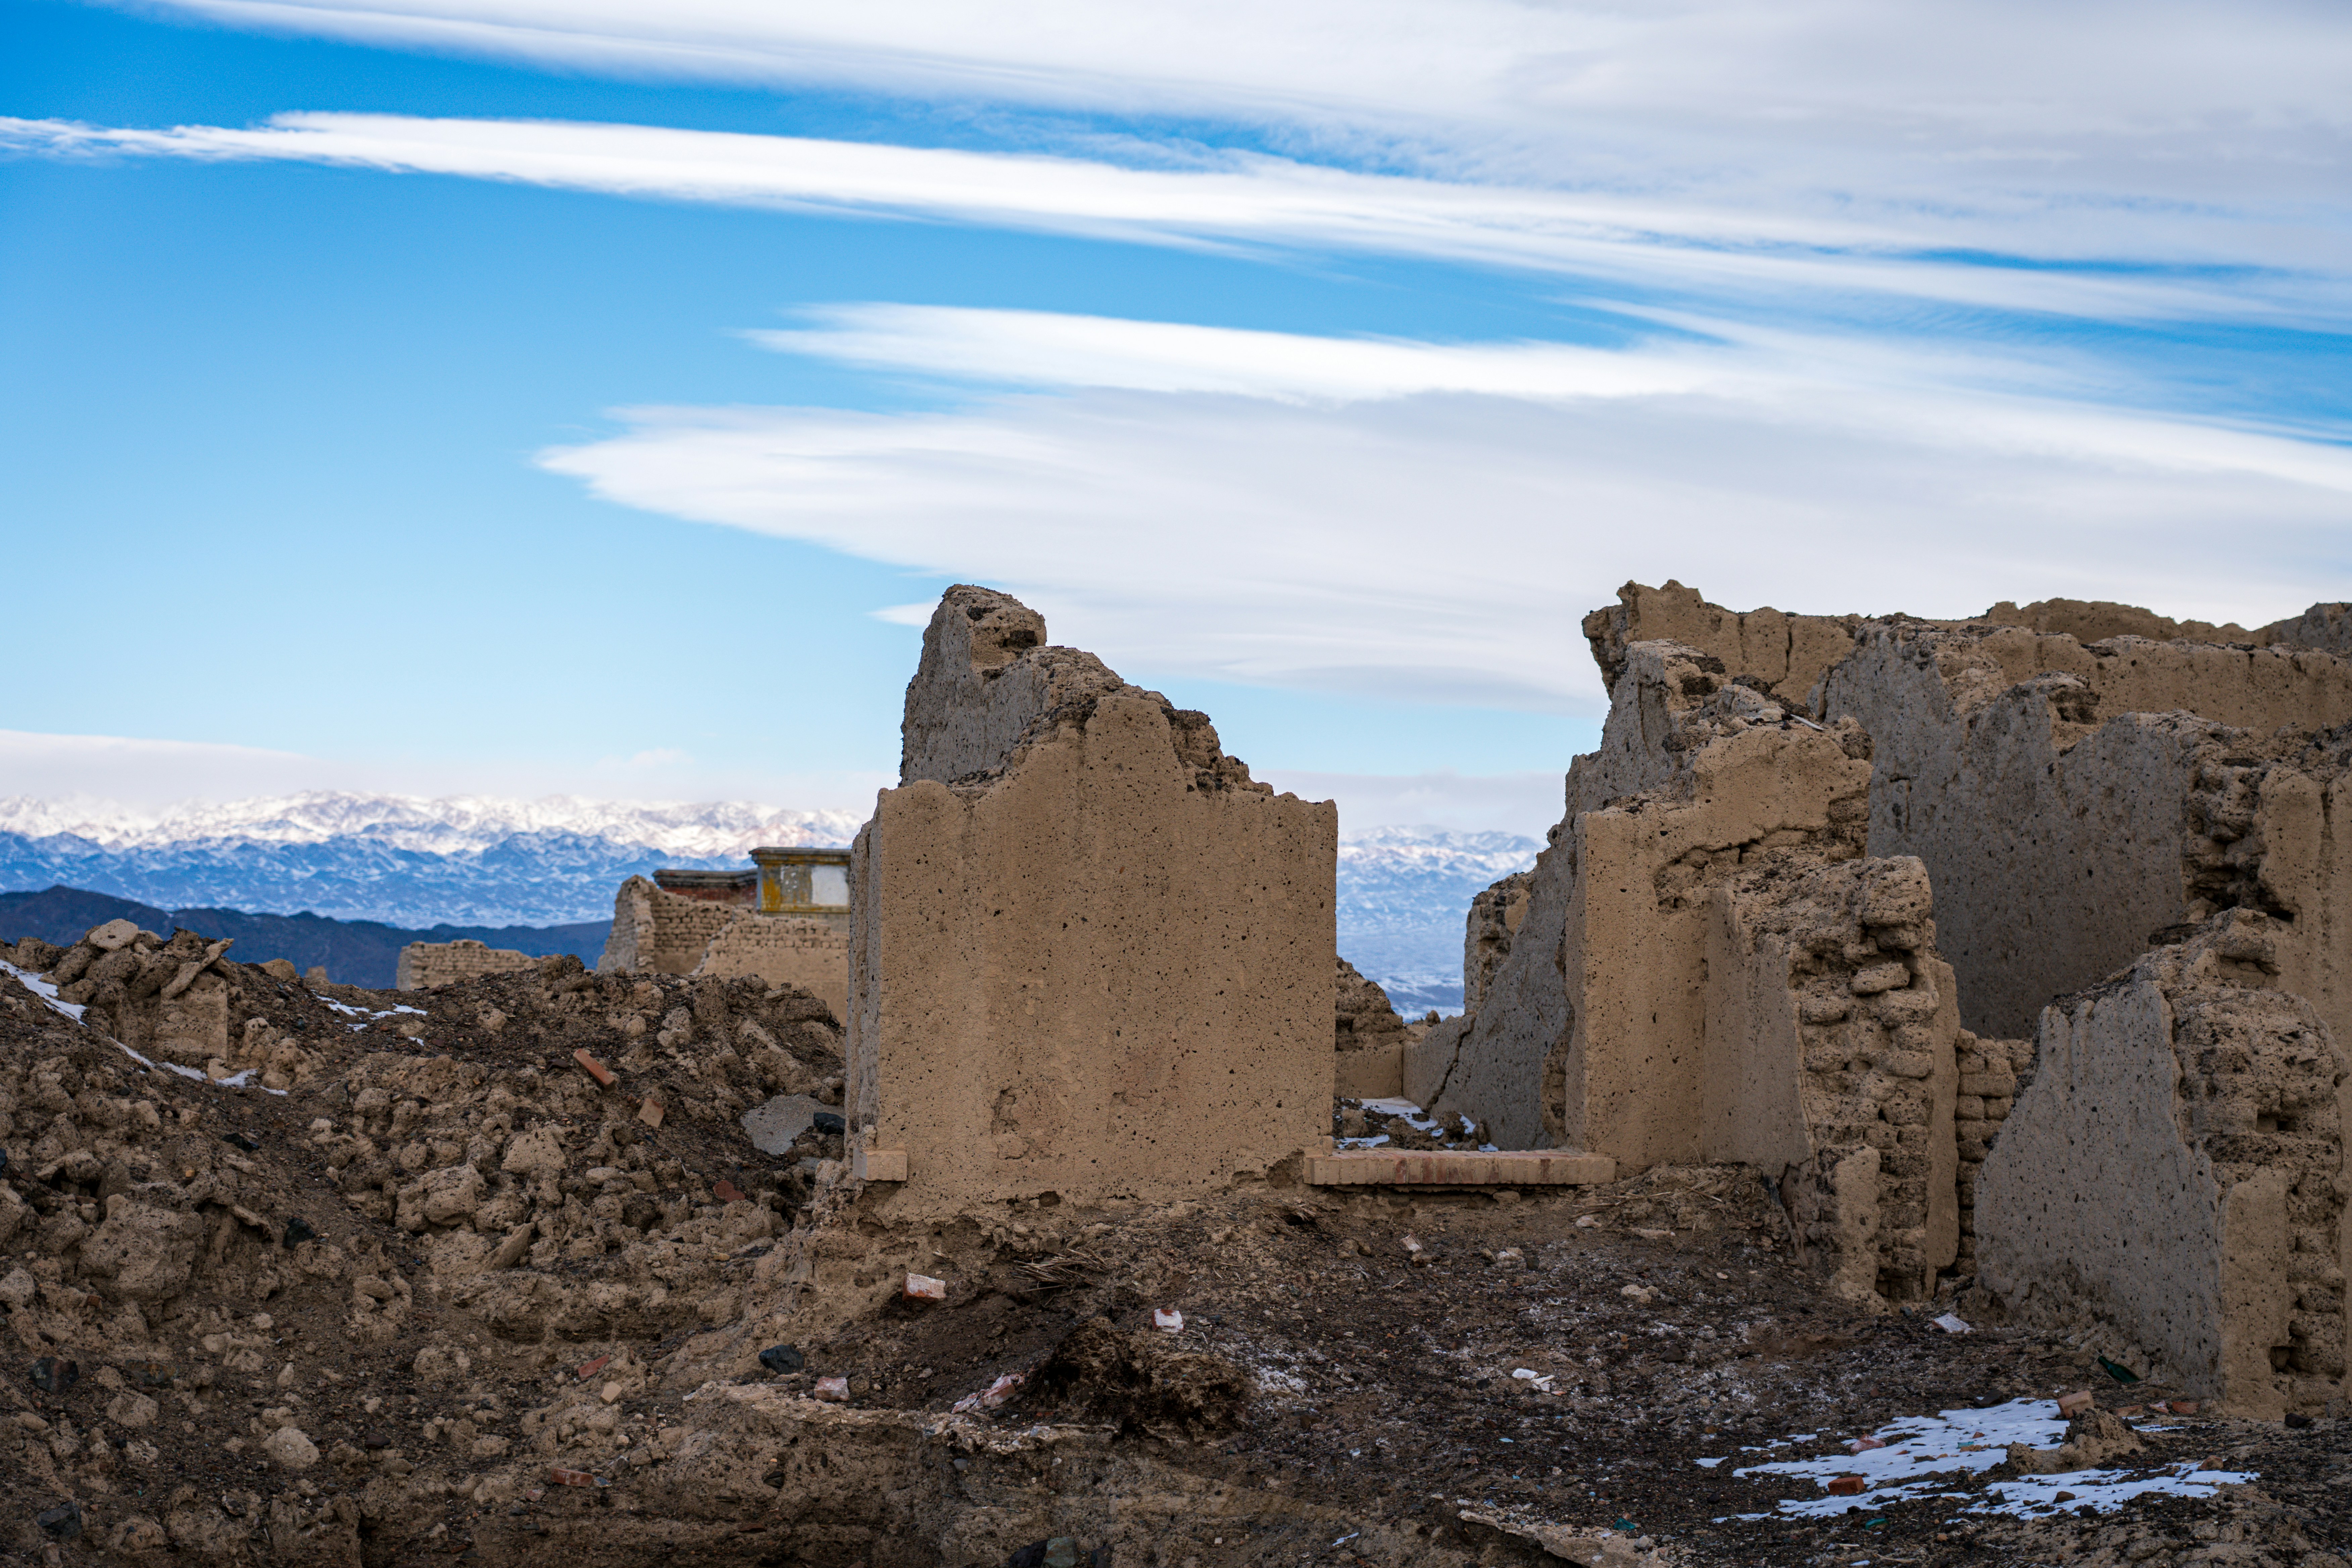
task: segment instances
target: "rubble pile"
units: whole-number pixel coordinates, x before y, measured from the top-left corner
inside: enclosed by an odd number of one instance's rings
[[[2096,1370],[2084,1352],[2021,1329],[1962,1336],[1825,1300],[1791,1258],[1785,1215],[1751,1170],[1660,1167],[1602,1189],[1349,1194],[1267,1184],[1180,1205],[1016,1202],[900,1220],[840,1164],[841,1135],[818,1118],[782,1156],[761,1155],[739,1118],[770,1093],[838,1100],[837,1031],[807,996],[750,984],[582,973],[564,962],[420,994],[319,990],[220,958],[214,968],[258,1052],[299,1047],[282,1094],[255,1073],[145,1062],[62,1011],[40,980],[0,979],[0,1300],[11,1348],[0,1394],[0,1552],[26,1563],[774,1563],[991,1565],[1018,1561],[1147,1564],[1811,1563],[1851,1537],[1949,1563],[2081,1547],[2169,1565],[2227,1538],[2238,1562],[2326,1564],[2345,1544],[2313,1501],[2352,1457],[2333,1422],[2292,1433],[2204,1419],[2144,1438],[2158,1459],[2229,1454],[2264,1482],[2101,1513],[1815,1520],[1778,1511],[1822,1489],[1699,1466],[1734,1439],[1762,1447],[1803,1432],[1860,1433],[1914,1411],[2074,1387]]]

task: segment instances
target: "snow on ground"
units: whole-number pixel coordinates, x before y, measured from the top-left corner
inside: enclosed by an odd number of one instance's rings
[[[16,979],[55,1011],[77,1023],[81,1021],[87,1006],[61,1002],[57,984],[1,960],[0,971]],[[119,1041],[111,1041],[128,1056],[151,1070],[159,1067],[191,1079],[229,1089],[244,1089],[253,1082],[253,1070],[248,1068],[217,1079],[202,1071],[175,1063],[154,1061]],[[282,1095],[286,1090],[271,1089],[267,1092]]]
[[[2105,1512],[2147,1492],[2206,1498],[2219,1486],[2253,1480],[2254,1473],[2202,1469],[2198,1464],[2095,1468],[1995,1481],[1983,1496],[1949,1490],[1951,1483],[1935,1478],[1990,1470],[2005,1461],[2009,1444],[2052,1449],[2064,1442],[2067,1425],[2051,1400],[2027,1398],[1984,1409],[1947,1410],[1937,1415],[1902,1418],[1873,1434],[1885,1446],[1854,1452],[1754,1465],[1734,1470],[1733,1475],[1770,1474],[1814,1479],[1824,1489],[1837,1477],[1859,1476],[1867,1483],[1864,1491],[1784,1500],[1778,1510],[1786,1516],[1827,1517],[1906,1501],[1938,1498],[1973,1503],[1970,1512],[2003,1512],[2029,1518],[2086,1505]],[[1774,1447],[1822,1440],[1817,1434],[1804,1434],[1765,1445]],[[1709,1468],[1724,1460],[1702,1458],[1697,1464]]]

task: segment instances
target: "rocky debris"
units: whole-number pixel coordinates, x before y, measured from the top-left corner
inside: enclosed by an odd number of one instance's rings
[[[1415,1151],[1476,1150],[1485,1145],[1484,1130],[1462,1117],[1433,1117],[1419,1107],[1397,1099],[1365,1099],[1343,1096],[1334,1102],[1333,1132],[1341,1148],[1387,1148]]]
[[[1335,1024],[1335,1048],[1342,1054],[1360,1050],[1401,1050],[1411,1036],[1408,1026],[1394,1010],[1384,989],[1360,973],[1346,958],[1337,959]]]
[[[1475,895],[1466,915],[1463,975],[1465,1013],[1475,1014],[1490,980],[1508,956],[1512,941],[1527,916],[1535,873],[1523,870],[1507,876]]]
[[[10,977],[0,981],[0,1560],[174,1563],[734,1563],[1000,1564],[1024,1554],[1123,1564],[1676,1563],[2242,1562],[2331,1565],[2347,1544],[2336,1490],[2352,1479],[2352,1436],[2332,1416],[2306,1426],[2121,1414],[2174,1391],[2111,1384],[2086,1346],[1997,1323],[1964,1337],[1829,1300],[1790,1256],[1785,1214],[1750,1171],[1664,1166],[1607,1187],[1530,1192],[1348,1193],[1257,1184],[1204,1203],[1081,1205],[1046,1196],[908,1223],[843,1175],[839,1132],[812,1124],[783,1155],[761,1155],[739,1119],[779,1093],[838,1096],[832,1027],[799,993],[550,967],[405,996],[303,986],[225,959],[213,971],[257,1039],[293,1038],[308,1062],[282,1093],[141,1063]],[[1971,1500],[1805,1520],[1778,1510],[1813,1489],[1698,1467],[1696,1460],[1814,1431],[1829,1446],[1903,1415],[2077,1387],[2099,1380],[2101,1413],[2138,1425],[2146,1461],[2216,1458],[2261,1479],[2203,1498],[2153,1498],[2095,1517],[1970,1515],[1998,1479],[1961,1482]],[[945,1300],[905,1300],[908,1272],[940,1280]],[[572,1059],[585,1048],[617,1081],[601,1088]],[[656,1095],[671,1110],[658,1130],[638,1119]]]

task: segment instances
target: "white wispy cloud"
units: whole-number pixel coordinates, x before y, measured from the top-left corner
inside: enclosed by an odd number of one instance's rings
[[[2352,38],[2336,6],[2303,0],[1705,0],[1638,7],[1612,0],[1163,0],[1151,5],[1053,0],[981,7],[939,0],[162,0],[227,25],[336,36],[380,45],[482,53],[579,69],[835,86],[927,100],[1240,122],[1356,152],[1532,167],[1549,179],[1813,195],[1843,202],[1948,202],[1958,189],[2041,197],[2089,192],[2177,201],[2336,200],[2351,115]]]
[[[772,346],[1037,390],[979,395],[963,409],[908,416],[753,408],[625,410],[626,434],[544,455],[542,462],[625,505],[803,540],[921,571],[986,580],[1035,598],[1062,637],[1158,670],[1407,699],[1589,711],[1600,698],[1576,619],[1626,579],[1677,575],[1733,604],[1963,615],[2004,597],[2122,597],[2208,618],[2262,622],[2352,588],[2341,541],[2352,504],[2352,453],[2341,447],[1969,384],[1985,368],[1779,341],[1598,355],[1548,347],[1363,342],[1033,313],[857,307],[769,341]]]
[[[2344,268],[2277,266],[2286,249],[2269,229],[2160,211],[2113,213],[2095,251],[2084,246],[2076,214],[2041,226],[2025,216],[1921,212],[1867,220],[1738,205],[1355,173],[1267,156],[1234,154],[1204,170],[1143,169],[1084,159],[598,123],[457,120],[343,113],[287,113],[260,127],[113,128],[0,117],[0,147],[59,155],[113,153],[211,160],[280,160],[513,182],[634,197],[905,216],[1181,246],[1242,246],[1383,254],[1569,274],[1593,287],[1710,299],[1860,296],[2116,321],[2191,318],[2329,322],[2345,314]],[[2146,265],[2137,270],[1975,265],[1931,253],[1956,246],[1987,247],[2047,262],[2123,249]],[[2181,268],[2240,268],[2222,282]]]

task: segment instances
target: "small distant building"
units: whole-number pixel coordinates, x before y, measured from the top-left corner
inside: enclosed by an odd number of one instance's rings
[[[653,878],[657,887],[677,896],[709,903],[749,908],[757,904],[759,871],[664,869],[656,870]]]
[[[508,973],[532,968],[540,962],[539,957],[513,950],[493,950],[477,939],[459,939],[445,943],[416,942],[404,945],[398,955],[394,988],[402,990],[418,990],[459,982],[486,974]]]
[[[744,871],[657,870],[651,879],[632,876],[616,893],[613,928],[598,968],[725,977],[753,975],[772,984],[794,984],[824,999],[838,1018],[845,1016],[848,985],[848,849],[761,847],[750,851],[756,868]]]

